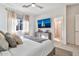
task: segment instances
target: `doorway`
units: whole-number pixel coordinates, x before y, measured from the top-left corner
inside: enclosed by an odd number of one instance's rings
[[[61,42],[63,35],[63,16],[59,17],[55,17],[54,20],[54,40],[58,42]]]

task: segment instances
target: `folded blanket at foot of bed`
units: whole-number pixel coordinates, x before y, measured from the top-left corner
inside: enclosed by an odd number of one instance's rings
[[[47,39],[37,37],[33,37],[28,35],[25,35],[24,38],[27,38],[34,41],[41,43],[44,41],[49,40]]]

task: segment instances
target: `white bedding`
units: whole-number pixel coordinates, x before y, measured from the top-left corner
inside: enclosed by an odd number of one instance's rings
[[[23,40],[23,44],[22,45],[18,45],[17,48],[12,48],[8,50],[10,51],[6,52],[3,52],[0,54],[5,55],[19,56],[45,56],[49,54],[52,50],[54,47],[52,41],[48,40],[47,40],[42,43],[38,43],[28,39],[24,38],[22,38]]]
[[[23,41],[23,45],[20,45],[16,47],[18,48],[14,48],[10,49],[10,53],[11,51],[13,55],[22,55],[20,56],[24,55],[22,56],[26,55],[30,55],[33,51],[34,53],[34,50],[37,50],[37,48],[40,44],[39,43],[28,40],[24,40],[26,41]]]

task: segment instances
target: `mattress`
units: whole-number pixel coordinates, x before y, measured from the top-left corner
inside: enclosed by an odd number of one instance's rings
[[[8,49],[10,50],[6,52],[3,52],[0,54],[5,55],[18,56],[45,56],[49,54],[52,50],[54,47],[53,43],[51,42],[53,41],[47,40],[42,43],[39,43],[25,38],[23,38],[23,44],[21,45],[19,45],[15,48]]]

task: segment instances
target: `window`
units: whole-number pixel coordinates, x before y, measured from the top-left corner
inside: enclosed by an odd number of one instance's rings
[[[17,20],[16,31],[21,30],[23,30],[23,19],[19,18]]]
[[[29,22],[28,18],[23,17],[25,18],[22,17],[24,16],[17,16],[16,25],[16,32],[19,31],[26,33],[29,33]]]

